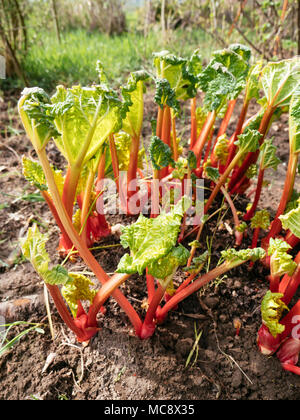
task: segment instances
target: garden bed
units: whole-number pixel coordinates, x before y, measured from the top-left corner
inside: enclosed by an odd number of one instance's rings
[[[267,271],[257,263],[251,271],[246,264],[229,272],[226,277],[220,279],[181,303],[176,311],[171,312],[164,324],[159,325],[153,337],[143,341],[135,337],[126,316],[111,297],[105,305],[107,312],[99,316],[100,332],[85,346],[77,343],[73,334],[65,327],[55,309],[51,305],[56,336],[53,342],[49,329],[43,297],[43,284],[29,262],[23,260],[18,247],[18,237],[23,235],[34,219],[51,234],[48,249],[54,263],[60,261],[56,254],[58,229],[54,224],[46,203],[36,201],[34,189],[28,186],[22,175],[20,159],[22,155],[31,153],[33,149],[21,128],[16,112],[7,114],[9,101],[13,105],[14,98],[7,97],[1,107],[0,123],[15,129],[1,132],[0,155],[0,204],[3,208],[0,212],[0,241],[5,241],[1,244],[0,258],[7,266],[0,267],[0,302],[11,302],[10,316],[5,322],[25,321],[43,324],[44,334],[33,331],[26,335],[0,359],[1,399],[93,399],[116,400],[122,399],[143,400],[209,400],[300,399],[300,377],[284,371],[276,357],[264,357],[259,351],[256,344],[257,332],[261,324],[260,306],[262,298],[268,289],[266,279]],[[289,150],[288,143],[287,116],[283,115],[273,126],[269,136],[275,135],[274,143],[278,148],[278,155],[283,161],[276,172],[268,171],[267,177],[271,183],[261,200],[265,207],[274,211],[280,197]],[[229,211],[222,226],[208,225],[202,237],[213,238],[213,249],[216,254],[226,246],[234,247],[235,237],[228,232],[233,224]],[[141,305],[145,296],[145,281],[143,277],[134,276],[121,287],[136,310],[143,314]],[[120,258],[125,251],[120,247],[96,251],[95,256],[108,273],[114,272]],[[202,331],[198,347],[186,367],[196,337]],[[49,152],[54,165],[60,166],[61,162],[54,148]],[[116,235],[105,240],[101,244],[116,244],[120,241]],[[124,218],[112,216],[108,219],[111,224],[124,223]],[[147,119],[155,110],[146,99]],[[242,322],[239,336],[233,322],[237,318]],[[72,268],[75,272],[82,269],[81,261],[77,260]],[[241,210],[245,209],[246,201],[241,198],[236,207]],[[16,327],[11,333],[11,338],[25,327]],[[51,353],[53,358],[48,367],[44,364]],[[246,239],[251,244],[251,236]]]

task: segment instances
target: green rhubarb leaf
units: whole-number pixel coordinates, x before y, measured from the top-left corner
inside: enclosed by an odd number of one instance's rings
[[[130,75],[127,85],[122,88],[122,95],[125,101],[123,108],[127,116],[123,120],[122,125],[122,129],[132,137],[138,139],[140,136],[141,131],[143,122],[144,106],[144,102],[145,82],[149,77],[148,73],[144,71],[138,71]]]
[[[210,179],[216,183],[220,177],[220,174],[218,169],[207,165],[206,167],[205,165],[205,174],[208,179]]]
[[[234,76],[229,72],[227,68],[220,63],[212,60],[208,65],[203,71],[200,76],[199,85],[201,89],[205,94],[204,102],[205,110],[210,111],[214,111],[219,112],[227,101],[227,96],[234,91],[236,80]]]
[[[192,151],[190,150],[188,151],[187,162],[189,169],[193,170],[197,168],[197,159],[195,153]]]
[[[284,229],[289,230],[297,237],[300,238],[300,200],[298,200],[298,206],[287,213],[279,217],[280,220]]]
[[[27,88],[23,90],[22,95],[18,103],[18,110],[23,124],[27,134],[36,150],[43,150],[52,137],[58,138],[60,135],[54,124],[54,118],[51,113],[51,109],[52,107],[50,98],[44,90],[35,86],[34,88]]]
[[[118,158],[119,168],[122,171],[127,171],[129,166],[130,158],[131,143],[132,139],[131,139],[130,135],[124,132],[120,132],[116,134],[115,133],[114,137],[117,153]],[[145,155],[145,151],[144,148],[141,148],[138,153],[138,168],[143,168],[143,159]]]
[[[157,170],[161,170],[161,169],[170,165],[174,167],[175,163],[172,157],[172,151],[170,147],[166,144],[158,137],[157,136],[153,136],[150,143],[149,150],[150,158],[154,169]]]
[[[173,248],[167,255],[160,259],[152,262],[150,264],[148,267],[148,272],[157,279],[162,280],[168,282],[172,279],[178,267],[186,265],[190,254],[188,250],[180,244],[179,246]],[[161,284],[165,287],[166,285],[165,283]]]
[[[63,286],[61,290],[62,294],[66,301],[75,319],[77,313],[78,305],[78,301],[88,301],[92,304],[94,298],[98,290],[92,289],[94,285],[92,281],[85,276],[81,274],[69,273],[69,281]]]
[[[23,173],[24,176],[27,181],[41,191],[47,191],[48,189],[47,183],[42,167],[39,163],[28,158],[24,156],[22,159]],[[57,170],[52,167],[53,176],[59,192],[62,197],[64,183],[64,178],[61,171]]]
[[[264,325],[266,325],[273,337],[276,338],[278,334],[280,334],[285,330],[285,326],[279,323],[282,316],[284,310],[290,310],[284,303],[281,299],[284,295],[280,293],[273,293],[269,290],[264,297],[262,301],[261,308],[262,320]]]
[[[175,166],[173,171],[172,172],[172,178],[174,179],[178,179],[183,180],[186,175],[188,171],[187,166],[188,168],[188,163],[187,159],[181,157],[175,162]]]
[[[170,213],[163,213],[155,218],[147,218],[141,214],[136,222],[129,226],[124,227],[122,233],[120,240],[123,247],[130,249],[130,254],[125,254],[121,259],[118,266],[117,272],[130,274],[137,273],[142,274],[145,269],[168,254],[176,244],[181,225],[181,221],[185,210],[182,206],[182,201],[174,207]]]
[[[251,179],[255,177],[258,173],[258,168],[256,164],[251,164],[253,165],[250,165],[246,172],[246,174],[245,174],[248,179]]]
[[[56,145],[67,160],[71,166],[75,164],[83,165],[91,159],[100,149],[102,145],[109,135],[119,131],[121,127],[121,108],[122,104],[115,93],[102,84],[89,87],[74,86],[68,89],[62,86],[58,86],[56,92],[51,99],[53,105],[51,111],[57,129],[62,135],[55,139]]]
[[[257,211],[253,218],[251,220],[251,228],[253,229],[260,228],[266,230],[269,228],[270,224],[270,215],[268,211],[266,210],[259,210],[261,211]]]
[[[166,79],[169,83],[171,89],[174,93],[177,101],[195,97],[197,93],[196,87],[198,80],[197,76],[201,70],[201,59],[197,52],[194,53],[190,60],[181,57],[177,57],[168,51],[162,51],[158,53],[154,53],[154,64],[157,74],[157,79]]]
[[[41,233],[36,225],[28,229],[27,237],[20,239],[21,250],[23,254],[26,259],[30,260],[36,271],[43,273],[47,271],[50,260],[49,256],[45,248],[46,243],[48,239],[48,235]]]
[[[292,154],[300,154],[300,85],[299,85],[291,100],[289,116],[289,128],[290,146],[290,150]]]
[[[208,251],[205,251],[204,253],[197,257],[194,257],[192,261],[192,263],[189,267],[185,267],[183,270],[191,274],[198,274],[203,268],[208,259],[209,255]]]
[[[259,83],[260,78],[262,70],[262,65],[263,65],[262,61],[260,61],[252,66],[249,71],[246,84],[246,89],[245,100],[249,102],[252,98],[259,99],[260,88]]]
[[[25,178],[30,184],[35,186],[35,187],[41,191],[45,191],[49,189],[48,188],[45,176],[42,167],[39,163],[32,160],[24,156],[23,155],[22,162],[23,170],[23,174]]]
[[[249,62],[251,55],[251,50],[246,46],[239,44],[232,44],[226,49],[219,51],[214,52],[213,55],[212,61],[220,63],[234,76],[235,82],[229,95],[228,99],[236,99],[240,93],[246,85],[246,79],[248,75],[250,67]]]
[[[290,101],[300,82],[300,58],[297,56],[291,59],[288,59],[277,62],[271,62],[266,65],[262,71],[261,84],[263,89],[269,106],[276,107],[281,106],[279,107],[289,106]]]
[[[257,130],[248,129],[246,132],[238,136],[238,140],[234,143],[239,147],[239,149],[242,153],[254,152],[260,147],[259,141],[262,136]]]
[[[271,275],[275,277],[280,277],[287,273],[291,277],[298,265],[293,261],[293,257],[287,252],[292,248],[289,244],[282,240],[277,238],[275,239],[271,238],[269,243],[268,254],[271,257],[270,260]]]
[[[273,145],[273,139],[266,139],[260,147],[260,152],[259,161],[261,169],[264,170],[271,168],[276,171],[278,166],[281,162],[281,161],[276,155],[277,150],[276,146]]]
[[[155,95],[154,99],[158,106],[162,108],[167,105],[171,108],[178,114],[180,110],[180,106],[179,102],[176,97],[175,91],[171,88],[169,81],[166,79],[156,79],[155,82],[156,88]]]
[[[48,270],[41,274],[39,273],[45,282],[46,283],[52,285],[65,285],[70,280],[68,272],[65,268],[59,265],[58,265],[49,270]]]
[[[24,256],[27,259],[31,262],[36,271],[44,281],[46,283],[53,285],[63,285],[67,283],[70,279],[67,270],[63,267],[59,265],[56,266],[51,269],[49,269],[50,258],[47,252],[45,247],[48,240],[48,235],[41,233],[36,225],[35,225],[29,229],[26,237],[21,239],[20,242],[21,249]]]
[[[229,153],[229,142],[227,137],[226,134],[222,135],[223,136],[218,137],[214,151],[215,154],[218,161],[223,165],[225,165],[226,164]]]
[[[261,248],[238,250],[231,248],[232,249],[225,250],[221,252],[222,258],[227,261],[230,265],[232,264],[233,266],[238,265],[246,261],[250,261],[254,262],[261,259],[265,258],[266,254],[266,252]]]

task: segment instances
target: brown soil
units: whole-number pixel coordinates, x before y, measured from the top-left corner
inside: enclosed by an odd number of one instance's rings
[[[164,325],[159,325],[152,339],[142,341],[134,336],[126,316],[112,298],[106,303],[107,313],[98,317],[101,330],[86,347],[76,343],[73,334],[64,326],[55,309],[51,305],[56,339],[51,339],[43,296],[43,284],[29,263],[23,260],[18,247],[18,238],[24,234],[31,223],[38,220],[42,229],[50,234],[49,249],[55,263],[59,260],[56,254],[58,230],[45,203],[26,201],[34,191],[22,177],[20,157],[33,151],[14,112],[7,111],[16,106],[13,99],[5,98],[5,102],[0,103],[0,244],[0,308],[6,308],[6,322],[25,321],[43,324],[44,334],[32,331],[26,335],[12,348],[0,357],[0,398],[4,400],[19,399],[121,400],[251,400],[300,399],[300,378],[284,371],[276,357],[267,358],[261,355],[256,344],[256,335],[261,323],[260,310],[261,299],[267,290],[266,270],[258,264],[250,272],[246,265],[232,271],[228,275],[183,302],[176,311],[171,312]],[[270,187],[264,193],[262,203],[273,211],[279,199],[288,155],[288,142],[287,119],[284,115],[272,128],[279,155],[284,162],[276,173],[269,171]],[[234,237],[229,234],[225,227],[215,230],[212,222],[203,233],[211,238],[214,233],[212,267],[216,262],[224,246],[234,246]],[[141,303],[145,296],[145,280],[135,276],[123,286],[123,290],[137,310],[142,314]],[[96,254],[97,258],[107,272],[113,272],[123,251],[118,247],[113,250],[99,250]],[[186,362],[195,341],[195,330],[202,333],[199,343],[197,358],[193,357],[186,368]],[[241,330],[238,337],[233,324],[235,317],[241,321]],[[60,160],[54,148],[50,152],[54,163],[59,166]],[[18,326],[11,331],[9,338],[16,336],[24,327]],[[79,259],[72,270],[79,271],[84,267]],[[119,238],[113,237],[106,240],[105,244],[117,243]],[[242,198],[238,204],[240,211],[245,208],[246,201]],[[232,220],[228,211],[225,221],[232,226]],[[112,224],[120,221],[117,217],[109,219]],[[251,241],[251,231],[244,246]],[[51,360],[47,368],[45,364],[49,356]]]

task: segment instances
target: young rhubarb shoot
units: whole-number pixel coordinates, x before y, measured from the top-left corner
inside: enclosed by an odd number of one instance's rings
[[[248,261],[256,261],[265,258],[265,251],[261,248],[257,248],[252,250],[248,249],[238,251],[234,249],[230,249],[226,251],[222,251],[222,257],[225,262],[197,279],[191,284],[181,290],[172,297],[162,308],[157,315],[157,322],[163,322],[167,315],[169,311],[176,307],[178,304],[180,302],[193,293],[197,291],[202,287],[211,281],[227,272],[236,267],[243,264]]]
[[[270,291],[273,293],[277,293],[279,288],[279,282],[281,277],[285,274],[292,276],[296,269],[297,265],[293,260],[292,256],[287,253],[291,247],[284,241],[280,239],[276,239],[274,240],[271,238],[268,251],[268,256],[270,256],[270,267],[271,271],[270,280]]]
[[[158,280],[159,286],[150,302],[141,331],[140,338],[145,339],[153,335],[155,328],[155,317],[159,304],[167,291],[169,298],[176,293],[173,284],[173,278],[179,266],[183,266],[186,265],[189,255],[189,251],[181,245],[178,246],[174,248],[164,257],[150,264],[148,270],[151,275]]]
[[[258,345],[262,354],[267,355],[273,354],[276,351],[280,344],[279,335],[285,330],[285,326],[279,322],[284,311],[289,309],[281,299],[284,295],[280,293],[273,293],[269,290],[264,297],[261,304],[262,326],[258,333],[258,340],[257,338]]]
[[[293,373],[300,375],[300,367],[296,366],[298,362],[299,358],[300,350],[300,339],[298,338],[289,337],[281,346],[277,352],[276,355],[280,361],[283,368],[284,369]]]
[[[44,247],[48,239],[47,235],[41,234],[35,224],[28,232],[27,236],[20,241],[23,254],[32,264],[39,275],[44,281],[53,299],[57,309],[60,315],[68,327],[76,334],[78,341],[88,341],[99,329],[96,323],[92,325],[81,325],[77,310],[78,306],[78,301],[82,299],[87,300],[92,300],[94,296],[93,292],[89,288],[90,282],[85,278],[81,280],[81,286],[84,285],[81,289],[76,288],[75,278],[70,275],[65,268],[59,265],[49,269],[50,258]],[[71,308],[74,318],[70,314],[62,298],[58,285],[62,285],[68,288],[71,287],[77,294],[77,302],[72,301]]]

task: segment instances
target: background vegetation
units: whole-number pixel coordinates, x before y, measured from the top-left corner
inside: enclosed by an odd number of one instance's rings
[[[185,56],[199,47],[204,59],[208,58],[213,49],[222,48],[233,42],[242,42],[248,44],[256,55],[269,60],[285,58],[299,53],[299,18],[300,0],[225,0],[48,0],[0,0],[0,54],[5,57],[7,79],[0,82],[2,90],[30,85],[38,85],[51,91],[58,83],[90,83],[96,79],[95,63],[100,59],[113,83],[117,85],[127,77],[129,70],[133,71],[142,67],[147,68],[152,60],[152,52],[162,49],[168,49],[173,52]]]

